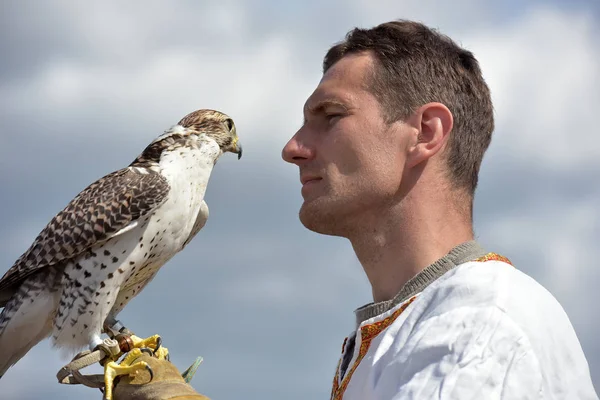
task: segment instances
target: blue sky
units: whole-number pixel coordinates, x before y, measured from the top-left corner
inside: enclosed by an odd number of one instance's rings
[[[600,329],[596,307],[598,301],[600,218],[600,146],[596,118],[600,103],[599,7],[597,2],[502,2],[463,0],[454,1],[341,1],[259,2],[132,1],[125,6],[111,0],[89,6],[64,1],[4,2],[0,6],[0,199],[0,274],[9,268],[47,222],[90,182],[129,163],[151,140],[191,110],[214,107],[234,117],[244,149],[242,161],[226,155],[217,164],[206,194],[211,218],[192,244],[165,266],[156,279],[119,315],[125,324],[142,336],[161,333],[176,365],[184,370],[198,355],[205,357],[192,385],[213,399],[253,398],[272,399],[327,398],[342,339],[352,329],[354,309],[370,300],[370,287],[348,243],[344,239],[320,236],[304,229],[296,217],[301,200],[297,170],[280,159],[281,148],[300,125],[302,104],[320,79],[322,57],[328,48],[354,26],[370,26],[395,18],[414,18],[441,29],[477,55],[493,94],[497,123],[492,145],[484,161],[475,206],[476,237],[490,250],[502,253],[551,291],[567,311],[589,360],[594,384],[600,389]],[[65,362],[46,340],[38,345],[0,380],[0,392],[13,399],[77,399],[98,394],[87,388],[57,385],[54,375]]]

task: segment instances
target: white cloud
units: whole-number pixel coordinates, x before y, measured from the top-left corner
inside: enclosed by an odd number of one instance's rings
[[[490,241],[503,247],[525,252],[529,248],[541,258],[533,261],[539,269],[532,272],[541,276],[553,292],[558,292],[560,296],[575,301],[586,301],[576,295],[586,281],[585,276],[597,275],[595,269],[590,268],[600,256],[600,252],[595,243],[597,239],[595,231],[600,224],[600,212],[594,199],[584,199],[570,204],[541,203],[535,210],[530,209],[499,217],[483,228],[486,236]],[[531,266],[522,265],[528,270]]]
[[[368,291],[368,282],[348,242],[335,238],[323,238],[315,239],[316,234],[308,234],[315,237],[306,238],[300,247],[297,243],[290,243],[285,246],[278,244],[277,254],[267,249],[274,244],[270,242],[256,249],[263,252],[255,262],[251,255],[246,264],[259,263],[267,257],[278,259],[288,259],[285,265],[273,264],[268,261],[263,265],[240,273],[231,279],[230,284],[224,287],[224,295],[230,299],[246,303],[251,302],[257,305],[280,309],[299,307],[305,310],[322,309],[324,304],[332,308],[350,307],[348,311],[363,304],[359,302],[352,304],[345,302],[352,298],[363,298],[365,303],[370,300],[360,295]],[[243,254],[251,254],[252,250],[242,248]],[[305,250],[298,252],[298,247]]]
[[[157,135],[187,113],[199,108],[215,108],[230,114],[236,122],[244,145],[260,145],[263,151],[278,152],[293,131],[282,131],[296,128],[301,120],[301,106],[317,81],[293,61],[292,52],[295,46],[291,37],[276,33],[259,40],[250,39],[253,34],[245,22],[253,17],[237,2],[202,7],[196,17],[160,2],[154,2],[156,7],[120,7],[116,3],[98,4],[92,10],[61,3],[70,31],[81,33],[80,43],[85,52],[76,57],[51,57],[35,75],[0,84],[0,104],[7,115],[27,117],[34,116],[38,120],[68,120],[81,113],[94,118],[153,128],[152,132]],[[36,134],[68,137],[76,134],[82,138],[96,134],[74,126],[63,131],[45,130]],[[153,29],[176,32],[184,28],[190,33],[180,41],[158,37]],[[149,130],[137,129],[130,132],[150,141]],[[107,130],[105,138],[122,134],[119,130]]]
[[[595,129],[596,112],[600,107],[600,51],[597,45],[597,28],[591,16],[580,13],[566,13],[550,8],[534,8],[501,31],[489,30],[469,34],[465,43],[480,59],[485,76],[491,88],[498,121],[493,147],[501,150],[502,154],[509,161],[520,161],[547,170],[570,170],[592,166],[600,166],[600,138]]]

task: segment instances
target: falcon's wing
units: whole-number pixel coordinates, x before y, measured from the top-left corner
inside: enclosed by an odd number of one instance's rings
[[[63,211],[57,214],[41,232],[30,247],[0,279],[0,307],[6,300],[7,291],[12,292],[14,286],[31,274],[42,268],[67,260],[81,254],[94,245],[107,240],[162,204],[169,190],[169,185],[162,175],[154,173],[143,174],[126,167],[107,175],[93,183],[76,196]]]

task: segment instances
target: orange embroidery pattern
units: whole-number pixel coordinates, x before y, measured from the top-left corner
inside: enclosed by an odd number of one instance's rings
[[[334,393],[338,391],[339,387],[338,380],[339,382],[339,371],[343,357],[340,357],[340,358],[336,367],[336,372],[334,375],[334,379],[332,385],[332,390],[331,399],[333,399]]]
[[[507,258],[496,253],[491,252],[475,260],[476,262],[495,261],[499,261],[504,262],[510,265],[512,265],[511,261]]]
[[[417,296],[415,295],[401,306],[401,307],[388,317],[380,321],[362,327],[360,331],[361,335],[361,342],[358,356],[352,367],[347,371],[340,386],[339,381],[339,367],[341,360],[338,363],[338,367],[335,374],[331,396],[331,400],[341,400],[344,393],[354,372],[366,354],[370,346],[371,341],[384,330],[391,325],[406,308],[414,301]]]
[[[338,382],[339,378],[338,379],[339,373],[339,371],[342,360],[343,357],[341,357],[336,367],[336,372],[334,375],[334,380],[332,386],[334,389],[333,388],[334,392],[338,386]],[[342,347],[342,354],[344,353],[345,347],[348,340],[348,337],[346,337],[343,342]]]

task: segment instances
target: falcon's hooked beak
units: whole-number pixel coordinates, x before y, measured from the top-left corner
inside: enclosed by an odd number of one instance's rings
[[[237,135],[234,139],[233,144],[234,152],[237,153],[238,157],[238,160],[241,159],[242,155],[242,146],[237,137]]]
[[[232,133],[233,133],[233,140],[231,144],[232,150],[230,150],[238,155],[238,161],[242,156],[242,146],[237,135],[234,125]]]

